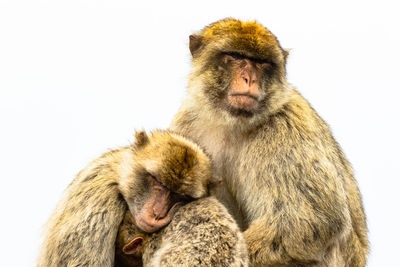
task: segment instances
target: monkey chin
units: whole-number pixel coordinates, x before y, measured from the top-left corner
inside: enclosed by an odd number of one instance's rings
[[[152,233],[157,231],[169,224],[173,217],[173,216],[178,208],[182,206],[184,204],[181,202],[177,202],[170,207],[166,215],[162,218],[158,218],[151,215],[150,215],[149,211],[143,211],[138,214],[134,215],[134,217],[135,223],[138,228],[144,232],[148,233]]]
[[[250,95],[242,94],[232,94],[227,96],[227,102],[229,111],[232,115],[237,116],[242,116],[249,117],[253,116],[254,112],[258,107],[259,105],[258,100],[254,97]]]

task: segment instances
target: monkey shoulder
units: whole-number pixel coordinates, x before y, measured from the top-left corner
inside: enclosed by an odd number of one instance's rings
[[[313,166],[318,161],[323,161],[328,164],[333,164],[346,165],[347,162],[332,134],[330,128],[325,122],[316,112],[304,97],[297,91],[293,89],[288,101],[283,105],[279,111],[269,117],[255,130],[249,134],[242,151],[243,157],[248,158],[252,154],[257,154],[264,160],[259,162],[261,164],[275,163],[280,162],[284,165],[288,164],[293,166],[308,162],[307,166]],[[281,169],[291,170],[289,168],[282,168]]]
[[[39,266],[60,266],[65,263],[72,262],[76,263],[76,266],[109,266],[113,260],[115,245],[114,246],[116,232],[126,209],[126,205],[119,193],[117,167],[127,148],[121,148],[121,149],[109,151],[100,156],[87,165],[77,176],[68,187],[64,193],[63,197],[57,205],[46,225],[46,231],[43,244],[42,245]],[[87,256],[90,255],[97,255],[100,250],[102,253],[101,257]]]

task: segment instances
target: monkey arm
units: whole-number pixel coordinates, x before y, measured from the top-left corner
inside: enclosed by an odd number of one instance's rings
[[[251,222],[249,227],[244,233],[253,263],[285,264],[294,263],[308,264],[322,262],[328,247],[333,245],[334,241],[343,236],[351,229],[347,200],[343,187],[342,178],[339,171],[328,159],[323,157],[317,161],[307,156],[302,157],[305,162],[292,166],[286,166],[279,168],[268,168],[269,173],[275,174],[268,177],[266,191],[267,199],[265,215],[259,217]],[[282,160],[281,164],[289,163]]]
[[[77,176],[67,189],[63,198],[51,216],[47,224],[47,231],[44,238],[38,263],[39,266],[114,266],[115,242],[118,229],[126,209],[126,205],[119,193],[117,186],[117,178],[114,171],[111,167],[110,160],[114,158],[116,151],[110,152],[97,159],[82,171]]]

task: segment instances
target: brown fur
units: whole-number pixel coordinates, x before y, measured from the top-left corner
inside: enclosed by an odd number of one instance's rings
[[[123,220],[119,228],[116,240],[115,247],[115,266],[120,267],[138,267],[143,266],[142,259],[142,251],[138,251],[138,252],[132,255],[126,255],[123,251],[123,247],[135,237],[139,236],[145,238],[146,234],[141,231],[135,224],[131,211],[126,212]]]
[[[188,94],[170,128],[194,140],[206,149],[212,157],[216,173],[223,178],[226,187],[216,195],[235,217],[242,228],[248,245],[251,262],[255,266],[365,266],[368,251],[367,228],[360,194],[350,165],[332,135],[329,128],[308,103],[286,80],[286,53],[281,47],[276,37],[261,25],[255,22],[244,22],[233,19],[224,19],[208,26],[191,37],[190,47],[193,57],[193,70],[190,76]],[[272,63],[272,70],[264,75],[260,83],[259,109],[252,113],[231,113],[223,103],[230,88],[231,74],[220,67],[222,55],[233,52],[251,60],[266,60]]]
[[[48,221],[45,234],[38,261],[38,266],[114,266],[115,241],[119,228],[128,207],[134,215],[138,205],[145,201],[142,194],[146,189],[143,184],[144,176],[150,174],[158,178],[163,185],[190,198],[198,198],[208,195],[207,186],[211,181],[211,164],[209,159],[197,145],[182,137],[173,133],[164,131],[155,131],[149,137],[143,132],[139,132],[136,136],[136,141],[133,146],[107,152],[83,169],[68,187],[63,198],[59,203]]]
[[[217,201],[214,197],[207,197],[189,203],[179,209],[175,214],[173,219],[170,224],[158,232],[148,235],[144,235],[144,245],[142,249],[143,257],[143,265],[148,267],[165,266],[214,266],[218,267],[229,266],[248,266],[249,262],[247,249],[245,241],[237,225],[224,206]],[[120,229],[119,235],[117,239],[117,248],[122,249],[123,245],[139,235],[143,236],[135,226],[131,213],[127,213]],[[120,266],[135,266],[135,265],[129,265],[129,259],[135,264],[136,255],[132,256],[125,256],[126,260],[125,264]]]

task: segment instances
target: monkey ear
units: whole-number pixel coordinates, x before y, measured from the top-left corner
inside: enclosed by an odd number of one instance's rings
[[[132,255],[138,252],[142,249],[143,243],[143,237],[139,237],[141,236],[137,237],[136,237],[130,241],[127,244],[126,243],[122,249],[123,253],[128,255]]]
[[[289,55],[290,49],[282,49],[283,54],[285,62],[286,62]]]
[[[139,148],[148,143],[149,139],[149,138],[145,131],[141,130],[143,131],[136,131],[135,134],[135,139],[134,148]]]
[[[198,35],[190,35],[189,38],[189,48],[192,55],[193,56],[198,51],[202,44],[203,38],[202,36]]]

